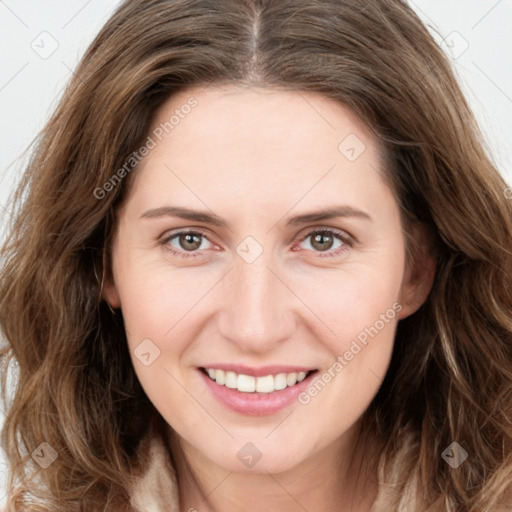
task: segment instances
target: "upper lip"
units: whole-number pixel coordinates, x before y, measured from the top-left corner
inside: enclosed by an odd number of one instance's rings
[[[256,368],[243,365],[231,364],[212,363],[202,366],[202,368],[209,369],[217,369],[225,371],[232,371],[238,374],[242,374],[257,377],[271,375],[276,375],[282,373],[290,373],[309,372],[314,370],[314,368],[302,366],[278,365],[270,365]]]

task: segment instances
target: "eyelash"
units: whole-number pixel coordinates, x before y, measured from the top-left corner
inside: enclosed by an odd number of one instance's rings
[[[335,250],[330,250],[323,253],[320,251],[316,251],[320,257],[333,257],[338,256],[347,250],[347,246],[352,248],[353,244],[353,240],[343,232],[332,228],[317,228],[310,231],[300,238],[299,243],[303,242],[309,237],[316,234],[329,234],[343,242],[343,245]],[[163,238],[159,243],[167,250],[173,254],[183,258],[194,258],[201,255],[198,251],[190,252],[178,251],[169,245],[170,241],[182,235],[199,235],[207,239],[211,243],[205,233],[200,230],[182,230],[184,231],[179,231]]]

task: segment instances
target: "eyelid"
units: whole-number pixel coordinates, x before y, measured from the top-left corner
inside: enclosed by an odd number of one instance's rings
[[[300,236],[300,242],[304,241],[307,238],[313,234],[318,233],[326,232],[330,232],[336,235],[346,244],[352,246],[358,241],[353,236],[349,234],[345,231],[340,229],[327,226],[313,226],[305,229],[305,233]]]
[[[302,230],[304,233],[298,235],[301,242],[310,235],[318,231],[331,231],[339,236],[347,243],[356,243],[357,239],[345,231],[335,227],[319,225],[321,226],[311,226]],[[209,237],[208,230],[201,227],[189,226],[191,227],[177,228],[174,230],[166,230],[157,240],[166,241],[178,234],[193,232],[194,233],[200,233],[212,243]]]
[[[211,240],[209,235],[207,231],[203,228],[197,227],[193,227],[178,228],[174,230],[163,232],[165,233],[158,238],[158,243],[163,244],[167,244],[171,240],[177,236],[183,234],[200,234],[205,238],[213,245],[217,245]]]

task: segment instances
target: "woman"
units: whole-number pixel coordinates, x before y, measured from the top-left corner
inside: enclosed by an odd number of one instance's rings
[[[43,132],[16,199],[21,204],[5,247],[0,289],[0,322],[9,344],[3,353],[3,391],[9,362],[14,357],[19,374],[14,397],[8,405],[2,442],[11,466],[9,510],[58,511],[81,510],[180,511],[291,510],[340,511],[503,511],[512,509],[512,323],[511,306],[512,210],[504,181],[485,154],[478,128],[445,58],[412,10],[400,0],[344,1],[127,0],[118,8],[86,53],[57,110]]]

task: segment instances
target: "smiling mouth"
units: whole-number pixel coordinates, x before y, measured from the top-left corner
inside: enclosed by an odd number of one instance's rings
[[[298,372],[271,374],[269,375],[256,377],[250,375],[240,374],[233,371],[225,371],[220,369],[210,368],[201,368],[201,371],[217,384],[243,393],[271,393],[285,389],[296,385],[318,370],[313,370],[306,372]]]

